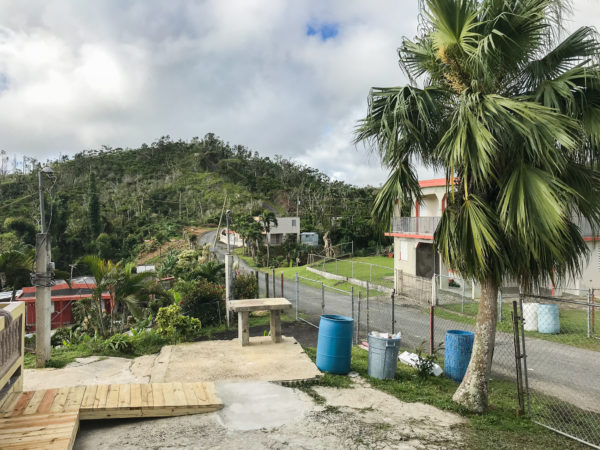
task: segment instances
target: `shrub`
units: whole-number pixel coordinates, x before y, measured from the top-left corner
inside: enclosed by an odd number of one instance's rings
[[[177,305],[173,305],[159,309],[156,319],[157,325],[157,332],[171,341],[175,343],[185,341],[190,341],[199,336],[201,332],[201,323],[198,319],[181,314],[181,308]]]
[[[132,337],[127,334],[115,334],[109,338],[104,341],[104,346],[106,351],[112,351],[121,353],[126,354],[131,354],[133,349],[132,341]]]
[[[195,282],[189,281],[178,281],[173,289],[181,295],[181,299],[180,303],[183,314],[191,317],[198,318],[204,326],[214,325],[220,323],[225,313],[225,294],[223,286],[203,279]]]
[[[164,336],[162,336],[153,330],[144,330],[139,332],[135,332],[132,341],[132,353],[137,356],[156,353],[160,351],[161,348],[169,342]]]
[[[246,274],[238,271],[234,279],[233,288],[233,299],[247,299],[256,298],[258,295],[258,289],[257,280],[254,274],[250,273]]]

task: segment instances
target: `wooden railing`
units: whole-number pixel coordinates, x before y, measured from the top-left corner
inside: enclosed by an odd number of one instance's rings
[[[24,352],[24,320],[25,308],[23,302],[13,302],[9,303],[0,303],[0,309],[10,314],[10,319],[4,315],[0,317],[0,393],[5,393],[7,385],[20,390],[22,383]]]

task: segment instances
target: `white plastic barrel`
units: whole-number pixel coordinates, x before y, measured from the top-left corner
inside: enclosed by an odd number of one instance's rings
[[[537,331],[538,327],[538,303],[523,303],[523,307],[524,329],[527,331]]]

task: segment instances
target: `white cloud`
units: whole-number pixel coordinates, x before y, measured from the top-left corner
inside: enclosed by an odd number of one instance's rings
[[[329,1],[215,0],[194,1],[114,0],[75,2],[68,0],[4,1],[0,7],[0,148],[41,158],[102,146],[137,146],[166,134],[185,139],[214,132],[228,142],[242,144],[265,155],[279,154],[319,168],[332,177],[358,184],[378,185],[386,178],[376,156],[352,144],[354,125],[365,112],[368,89],[375,85],[397,85],[407,82],[397,66],[396,50],[403,36],[416,34],[416,0]],[[573,26],[585,22],[595,24],[599,15],[596,0],[577,0]],[[306,36],[307,25],[337,24],[337,36],[324,42],[319,34]]]

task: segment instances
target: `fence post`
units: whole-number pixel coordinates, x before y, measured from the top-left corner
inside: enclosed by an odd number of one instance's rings
[[[357,329],[356,342],[358,345],[358,341],[360,337],[360,326],[361,306],[361,293],[359,289],[358,296],[358,302],[357,321]]]
[[[517,310],[517,301],[513,301],[512,321],[513,323],[513,335],[515,358],[516,381],[517,387],[517,392],[519,409],[522,414],[524,411],[524,399],[522,373],[521,358],[522,358],[520,349],[521,349],[519,338],[519,323],[518,325],[519,318]]]
[[[587,298],[588,302],[587,311],[587,337],[590,338],[591,336],[591,289],[588,289],[588,294]]]
[[[298,316],[299,300],[299,276],[297,271],[296,274],[296,320],[298,320]]]
[[[592,323],[591,330],[592,328],[592,334],[595,334],[595,309],[596,311],[595,304],[595,295],[594,289],[591,289],[592,295],[591,301],[592,303],[592,309],[591,313]]]
[[[370,314],[369,309],[369,282],[367,282],[366,293],[366,310],[367,316],[366,321],[367,335],[369,332],[369,328],[370,330],[369,323]]]
[[[498,315],[500,323],[502,320],[502,309],[503,301],[502,294],[502,290],[503,289],[499,288],[498,293],[498,301],[499,305],[498,306]]]
[[[437,299],[437,288],[436,275],[435,273],[432,277],[432,282],[431,280],[432,285],[431,290],[432,299],[431,300],[431,305],[436,305],[438,304]]]
[[[260,296],[259,276],[259,272],[257,271],[255,271],[255,275],[257,288],[256,298],[259,298]]]
[[[352,320],[354,320],[354,286],[350,286],[350,298],[352,302]],[[359,290],[358,295],[360,295],[360,291]]]
[[[325,283],[321,282],[321,292],[322,300],[321,304],[322,308],[322,315],[324,315],[325,311],[325,293],[324,284]]]
[[[392,290],[391,298],[392,304],[392,334],[395,334],[395,290]]]
[[[281,273],[281,297],[284,297],[284,279],[283,270]]]
[[[524,373],[525,385],[525,389],[527,404],[527,411],[529,415],[531,413],[530,408],[530,401],[528,380],[527,357],[526,347],[525,340],[526,342],[525,336],[523,312],[523,296],[520,292],[519,299],[520,318],[520,322],[522,341],[522,353]]]
[[[430,345],[430,355],[434,355],[434,305],[430,305],[430,331],[429,335]]]
[[[272,283],[273,285],[272,294],[274,298],[276,295],[276,284],[275,269],[272,269]]]
[[[265,276],[266,294],[266,298],[269,298],[269,276],[268,272],[265,272]]]

